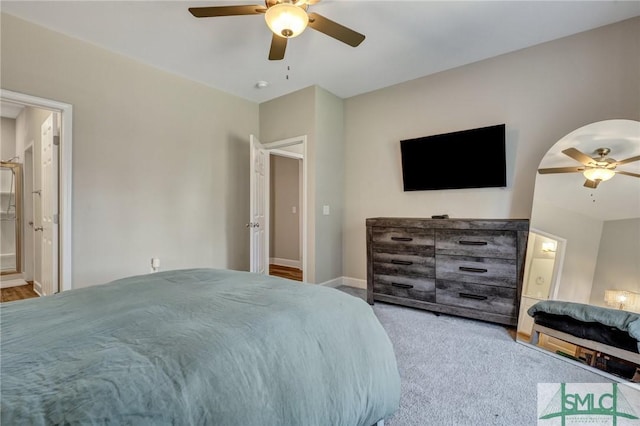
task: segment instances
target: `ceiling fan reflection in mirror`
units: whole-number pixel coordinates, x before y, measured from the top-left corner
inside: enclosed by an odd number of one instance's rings
[[[620,174],[640,178],[640,174],[615,169],[619,166],[640,160],[640,156],[635,156],[619,161],[607,156],[612,151],[608,148],[599,148],[595,150],[596,157],[591,157],[574,148],[569,148],[561,151],[566,155],[581,163],[583,166],[569,167],[541,168],[537,170],[541,174],[582,172],[586,179],[584,186],[590,188],[597,188],[599,183],[610,179],[616,174]]]
[[[357,46],[365,39],[364,35],[335,22],[316,13],[308,13],[309,6],[317,3],[321,0],[265,0],[265,5],[246,5],[226,6],[192,7],[188,9],[192,15],[198,18],[264,14],[266,22],[273,34],[268,60],[282,60],[284,56],[288,39],[295,37],[302,33],[307,26],[353,47]]]

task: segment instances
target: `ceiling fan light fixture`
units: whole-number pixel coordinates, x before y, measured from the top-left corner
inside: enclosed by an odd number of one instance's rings
[[[305,10],[291,3],[278,3],[268,8],[265,14],[265,19],[267,24],[273,33],[279,36],[287,38],[295,37],[302,33],[307,26],[309,19]]]
[[[606,181],[612,178],[615,174],[614,170],[603,168],[587,168],[583,173],[584,177],[592,181]]]

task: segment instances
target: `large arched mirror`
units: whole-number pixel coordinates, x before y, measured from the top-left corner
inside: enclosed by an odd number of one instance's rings
[[[534,322],[527,312],[529,308],[542,300],[568,301],[616,310],[640,313],[640,121],[619,119],[596,122],[577,129],[558,141],[542,159],[536,179],[525,270],[518,328],[518,340],[530,344]],[[594,367],[593,352],[572,343],[534,332],[537,348],[551,351],[573,361]],[[605,173],[607,180],[598,180],[587,172],[584,163],[590,158],[606,162],[626,160]]]

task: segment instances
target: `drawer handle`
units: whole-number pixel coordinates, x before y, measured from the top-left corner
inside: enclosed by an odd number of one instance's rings
[[[405,289],[410,289],[414,287],[415,286],[411,285],[399,283],[392,282],[391,285],[394,287]]]
[[[409,237],[391,237],[392,242],[393,241],[397,241],[408,242],[413,240],[413,238]]]
[[[392,260],[391,262],[392,264],[403,265],[407,265],[405,266],[411,265],[414,263],[410,261],[394,260]]]
[[[473,241],[461,240],[460,239],[459,244],[462,245],[482,246],[489,244],[485,241]]]
[[[464,298],[478,300],[486,300],[489,298],[486,296],[478,295],[466,293],[459,293],[459,297]]]
[[[458,268],[461,271],[479,273],[485,273],[489,271],[486,269],[481,268],[463,267],[462,266]]]

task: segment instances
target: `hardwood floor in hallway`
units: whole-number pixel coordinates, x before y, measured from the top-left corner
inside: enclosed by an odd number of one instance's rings
[[[9,287],[4,289],[0,289],[0,302],[7,302],[25,299],[39,297],[39,296],[33,289],[33,283],[28,283],[30,284],[19,286],[13,287]]]
[[[290,267],[278,265],[270,264],[269,267],[269,275],[276,276],[289,279],[298,281],[302,281],[302,276],[303,274],[301,269]]]

